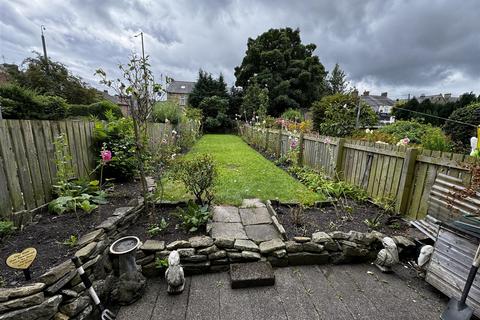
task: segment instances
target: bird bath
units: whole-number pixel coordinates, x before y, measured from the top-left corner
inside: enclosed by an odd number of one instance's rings
[[[136,259],[136,251],[142,244],[139,238],[134,236],[126,236],[115,241],[110,247],[110,253],[118,257],[118,270],[116,270],[117,274],[119,275],[137,272]]]
[[[134,236],[126,236],[115,241],[110,247],[110,254],[117,258],[118,265],[114,267],[115,282],[114,289],[112,292],[113,299],[122,305],[129,304],[138,299],[143,293],[146,282],[144,277],[141,272],[141,268],[136,263],[136,256],[137,250],[142,244],[139,238]]]

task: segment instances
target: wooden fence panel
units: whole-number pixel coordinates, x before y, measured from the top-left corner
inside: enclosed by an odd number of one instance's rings
[[[340,177],[344,180],[365,189],[370,197],[379,198],[383,200],[391,199],[397,200],[397,210],[401,209],[403,214],[413,219],[421,219],[427,214],[428,196],[438,173],[444,173],[462,179],[465,185],[469,185],[471,178],[467,165],[470,160],[468,156],[443,152],[411,149],[407,152],[406,146],[397,146],[346,139],[339,149],[339,138],[305,135],[303,149],[303,165],[316,170],[322,170],[332,178]],[[265,145],[266,133],[250,126],[244,126],[240,131],[246,141],[256,148],[263,150]],[[272,150],[274,154],[278,147],[278,130],[270,130],[267,150]],[[283,131],[281,137],[281,156],[288,152],[290,143],[288,133]],[[406,163],[407,153],[409,162]],[[334,170],[338,165],[338,171]],[[398,207],[398,202],[402,203]]]

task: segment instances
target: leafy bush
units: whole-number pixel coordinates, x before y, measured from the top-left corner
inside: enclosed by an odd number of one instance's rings
[[[63,244],[71,248],[75,247],[78,243],[78,237],[75,235],[71,235],[68,239],[63,242]]]
[[[451,142],[450,138],[445,135],[440,128],[433,127],[425,133],[421,140],[422,147],[426,149],[437,151],[443,151],[448,152],[452,151],[453,147],[453,143]]]
[[[295,121],[299,122],[302,118],[302,116],[299,110],[293,109],[291,108],[282,113],[281,118],[291,121]]]
[[[76,104],[70,105],[69,114],[70,117],[86,117],[93,116],[100,120],[107,120],[107,115],[106,117],[107,112],[111,112],[115,118],[119,118],[123,117],[123,115],[120,107],[112,102],[107,100],[102,100],[102,101],[90,104],[91,105],[82,105]]]
[[[11,221],[4,220],[0,220],[0,239],[1,239],[11,234],[16,228],[14,227],[14,223]]]
[[[48,206],[49,211],[58,214],[62,214],[71,211],[76,211],[77,208],[89,213],[98,207],[97,204],[106,204],[106,194],[100,188],[98,180],[89,181],[80,179],[76,180],[72,180],[73,173],[73,169],[70,161],[71,157],[67,141],[64,135],[60,135],[54,140],[55,150],[55,161],[57,174],[55,184],[52,186],[54,194],[58,197],[50,202]]]
[[[389,134],[397,141],[406,137],[410,140],[410,143],[420,145],[424,148],[437,151],[451,151],[453,145],[450,139],[442,132],[440,128],[431,126],[430,124],[423,124],[416,121],[397,121],[394,123],[383,127],[376,131],[380,132],[378,133]]]
[[[336,198],[347,197],[359,201],[366,201],[368,197],[365,191],[358,187],[343,181],[334,181],[329,179],[322,173],[317,172],[312,169],[305,167],[299,167],[293,166],[287,170],[292,174],[310,189],[316,192],[332,198]]]
[[[203,205],[201,206],[197,204],[190,200],[188,204],[186,209],[178,208],[177,216],[182,220],[182,225],[186,230],[190,232],[194,232],[198,230],[202,227],[205,226],[208,221],[211,217],[211,213],[209,212],[208,205]]]
[[[466,150],[470,143],[470,139],[472,136],[476,136],[476,130],[475,126],[480,125],[480,102],[478,103],[474,103],[456,110],[450,115],[449,120],[453,120],[468,123],[472,125],[468,125],[459,123],[447,120],[443,128],[446,133],[450,136],[453,141],[457,141],[461,143]]]
[[[422,138],[429,129],[432,128],[430,125],[420,123],[416,121],[397,121],[392,124],[383,127],[378,130],[379,132],[384,133],[390,134],[397,141],[406,137],[410,139],[410,142],[414,144],[421,144]]]
[[[150,237],[153,237],[160,234],[165,230],[168,228],[169,224],[164,218],[162,218],[159,223],[153,224],[152,224],[148,227],[147,232]]]
[[[326,96],[312,104],[313,126],[320,134],[339,137],[351,136],[355,130],[357,111],[358,98],[350,94],[336,94],[334,95]],[[377,124],[378,118],[375,112],[367,105],[361,102],[361,108],[359,122],[360,127],[367,127]]]
[[[379,130],[364,130],[354,133],[352,137],[355,139],[367,141],[372,142],[377,142],[379,141],[391,144],[395,144],[399,141],[392,135],[388,133],[383,132]]]
[[[104,169],[104,176],[108,178],[114,178],[119,181],[128,181],[133,179],[138,172],[138,163],[135,152],[136,147],[134,134],[133,121],[131,118],[122,118],[116,119],[107,113],[108,122],[96,122],[94,130],[94,143],[98,155],[104,144],[106,149],[112,151],[112,159]]]
[[[162,101],[156,103],[153,108],[153,119],[157,122],[165,123],[167,119],[171,124],[175,125],[180,123],[182,117],[182,113],[181,109],[179,105],[173,102],[169,101]]]
[[[191,192],[195,197],[197,202],[201,204],[210,204],[214,197],[213,190],[215,180],[217,176],[217,172],[213,158],[207,154],[197,154],[190,158],[181,158],[177,160],[172,169],[172,174],[174,179],[182,181],[189,192]]]
[[[203,118],[202,111],[201,109],[189,107],[186,107],[185,110],[185,116],[186,118],[191,120],[200,122],[202,119]]]
[[[46,96],[38,95],[35,99],[41,107],[42,113],[38,115],[38,119],[44,119],[57,120],[66,118],[69,109],[66,100],[60,97],[54,96]]]
[[[207,132],[223,132],[231,128],[232,122],[227,115],[228,107],[228,100],[217,96],[211,96],[203,99],[199,106],[205,116],[204,127]]]
[[[25,119],[56,120],[65,118],[68,110],[68,105],[64,99],[56,96],[47,96],[37,95],[35,91],[29,90],[15,84],[0,85],[0,102],[2,105],[2,114],[5,118],[18,119]]]

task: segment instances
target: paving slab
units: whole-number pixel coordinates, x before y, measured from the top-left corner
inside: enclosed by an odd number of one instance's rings
[[[268,224],[272,223],[273,222],[268,211],[265,207],[261,207],[259,208],[241,208],[239,209],[241,220],[244,226],[245,225]]]
[[[260,243],[266,241],[274,239],[281,239],[281,236],[272,224],[261,224],[257,225],[249,225],[245,226],[246,235],[247,235],[249,239],[250,239],[256,243]]]
[[[241,221],[239,213],[239,209],[237,207],[229,206],[215,206],[213,209],[212,221],[217,222],[225,222],[240,223]]]
[[[369,264],[358,265],[285,267],[274,270],[276,281],[274,286],[237,289],[231,289],[229,282],[229,274],[225,272],[187,277],[184,292],[177,296],[169,296],[166,292],[166,284],[164,278],[148,279],[146,293],[140,300],[131,305],[122,307],[118,313],[117,320],[129,320],[166,319],[170,320],[185,319],[279,320],[283,319],[296,320],[324,319],[328,320],[385,319],[399,320],[406,319],[416,319],[421,320],[438,319],[449,300],[427,283],[421,282],[399,265],[394,274],[382,274]]]
[[[247,235],[242,224],[240,223],[231,223],[217,222],[213,222],[212,225],[211,236],[215,239],[219,238],[234,239],[248,239]]]
[[[233,289],[242,288],[262,286],[271,286],[275,284],[275,277],[272,266],[268,262],[262,261],[257,262],[249,263],[241,263],[231,264],[230,267],[231,286]]]
[[[247,208],[262,207],[266,207],[266,205],[259,199],[255,198],[253,199],[244,199],[242,202],[241,208]]]

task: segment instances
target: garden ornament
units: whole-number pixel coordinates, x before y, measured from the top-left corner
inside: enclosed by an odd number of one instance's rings
[[[394,240],[389,237],[384,237],[382,243],[385,249],[380,250],[374,263],[382,272],[391,272],[391,267],[399,262],[398,250]]]
[[[75,256],[72,260],[82,281],[89,293],[95,305],[100,311],[102,320],[114,320],[116,317],[114,313],[108,309],[105,308],[100,301],[100,300],[92,285],[92,284],[88,276],[83,269],[82,264],[79,258]]]
[[[170,294],[178,294],[183,292],[185,282],[184,273],[183,269],[180,264],[180,257],[178,251],[174,250],[169,254],[168,261],[168,267],[165,273],[165,277],[168,285],[167,292]]]
[[[417,264],[420,269],[424,269],[429,261],[433,253],[434,248],[430,245],[426,245],[421,248],[419,256],[417,262]]]

